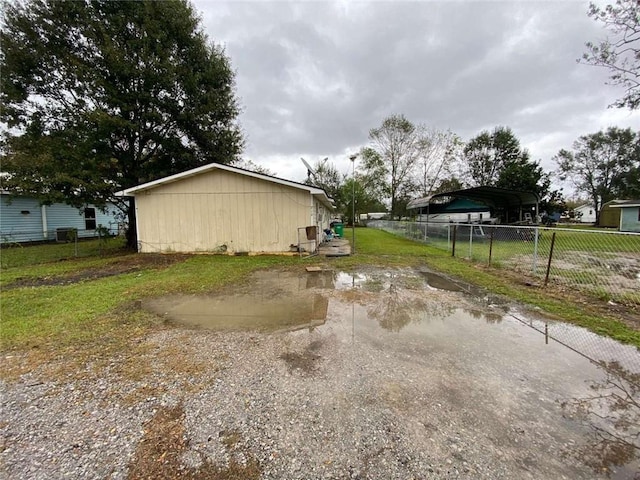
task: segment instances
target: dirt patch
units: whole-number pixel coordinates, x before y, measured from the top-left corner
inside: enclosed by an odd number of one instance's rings
[[[60,275],[37,277],[21,277],[2,287],[6,289],[25,287],[54,286],[74,284],[83,281],[89,281],[147,269],[161,269],[186,260],[190,257],[187,255],[137,254],[139,255],[128,255],[100,267],[90,267],[82,270]]]
[[[260,464],[249,454],[237,455],[235,448],[239,440],[239,434],[235,432],[224,432],[221,436],[222,441],[226,448],[229,456],[228,464],[223,466],[216,465],[205,459],[199,467],[190,467],[184,464],[181,459],[188,449],[189,441],[186,437],[184,423],[184,410],[181,404],[174,407],[161,407],[150,421],[146,424],[143,437],[136,450],[134,458],[129,466],[128,480],[160,479],[173,479],[177,478],[211,480],[245,480],[258,479],[261,474]],[[241,461],[239,457],[243,457],[245,461]]]

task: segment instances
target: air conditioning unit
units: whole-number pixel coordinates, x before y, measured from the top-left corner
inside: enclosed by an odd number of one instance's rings
[[[74,228],[68,227],[63,228],[56,228],[56,242],[62,243],[71,241],[75,239],[77,230]]]

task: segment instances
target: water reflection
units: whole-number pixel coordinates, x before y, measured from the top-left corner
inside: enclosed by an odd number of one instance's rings
[[[488,324],[494,324],[502,322],[505,313],[494,311],[484,311],[477,309],[464,309],[465,312],[475,319],[481,320],[485,320]]]
[[[424,277],[426,281],[428,286],[434,289],[451,291],[460,292],[464,290],[460,285],[445,277],[436,273],[428,271],[420,271],[420,274]]]
[[[173,322],[184,326],[218,330],[255,330],[269,332],[304,328],[322,325],[326,319],[329,302],[328,298],[318,293],[300,293],[294,295],[255,296],[243,294],[208,296],[192,296],[180,295],[150,300],[145,303],[145,308],[164,317]]]
[[[366,305],[368,315],[376,320],[383,329],[393,332],[398,332],[413,322],[422,322],[435,318],[445,318],[453,312],[455,307],[441,301],[431,301],[428,297],[422,298],[416,297],[415,292],[405,289],[403,285],[398,284],[404,282],[405,278],[395,278],[391,277],[387,283],[371,302]]]
[[[630,469],[635,472],[635,479],[640,478],[638,470],[640,466],[640,374],[629,372],[617,362],[601,363],[606,373],[605,378],[591,383],[590,388],[593,394],[580,398],[574,398],[560,403],[566,417],[576,419],[589,428],[591,435],[587,441],[569,453],[574,456],[596,471],[616,477],[615,467],[623,468],[626,472],[618,472],[626,475]]]
[[[317,272],[310,272],[306,275],[305,280],[306,280],[305,287],[307,289],[335,289],[336,273],[332,271],[321,271]]]

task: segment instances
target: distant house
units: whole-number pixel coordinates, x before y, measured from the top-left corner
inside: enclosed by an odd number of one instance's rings
[[[93,237],[97,235],[96,229],[100,226],[107,228],[112,234],[118,233],[117,207],[110,203],[104,212],[92,204],[81,209],[60,203],[55,203],[51,205],[41,205],[37,199],[27,196],[16,195],[9,192],[3,191],[0,196],[0,243],[18,243],[49,240],[53,241],[67,239],[71,230],[75,230],[79,238]]]
[[[214,163],[124,190],[115,195],[135,197],[137,238],[140,252],[208,252],[231,253],[276,253],[301,250],[312,251],[318,246],[323,230],[329,227],[334,206],[323,189],[230,166]]]
[[[596,223],[596,209],[593,205],[589,204],[584,204],[574,209],[575,217],[576,221],[583,223]]]
[[[640,232],[640,200],[623,200],[611,205],[611,208],[620,209],[620,216],[619,231],[624,232]]]

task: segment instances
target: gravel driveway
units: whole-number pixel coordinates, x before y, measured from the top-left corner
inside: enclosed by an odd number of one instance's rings
[[[435,289],[429,275],[414,270],[368,271],[351,274],[332,272],[285,272],[257,274],[243,289],[211,298],[216,303],[226,296],[242,318],[242,301],[261,305],[267,317],[261,332],[234,331],[231,312],[218,322],[210,309],[214,330],[184,326],[191,317],[202,327],[202,310],[182,312],[176,306],[194,301],[194,297],[163,299],[144,307],[166,315],[171,322],[99,365],[87,361],[81,370],[49,378],[50,369],[32,372],[2,384],[2,477],[9,479],[114,478],[363,479],[488,478],[632,478],[639,469],[637,437],[615,448],[597,435],[598,430],[616,434],[613,421],[593,420],[588,399],[612,376],[576,352],[552,341],[545,345],[544,337],[527,324],[542,321],[511,306],[497,306],[495,299],[473,296],[445,282]],[[288,317],[277,325],[278,301],[293,303],[300,325]],[[622,415],[604,401],[597,405],[599,416]],[[621,412],[639,424],[637,405]],[[615,364],[632,384],[637,373]],[[633,405],[639,391],[627,388]],[[608,341],[602,340],[607,353],[612,350]]]

